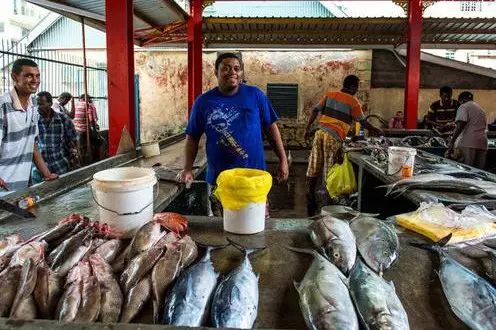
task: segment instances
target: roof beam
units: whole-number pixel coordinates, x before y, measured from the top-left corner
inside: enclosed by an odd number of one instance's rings
[[[327,25],[340,24],[357,23],[357,18],[234,18],[212,17],[203,17],[204,24],[275,24],[323,24]],[[365,24],[398,24],[402,23],[406,24],[406,18],[360,18],[360,23]]]
[[[155,28],[155,26],[158,25],[152,22],[141,13],[135,9],[133,11],[134,18],[135,17],[139,20],[152,28]]]
[[[29,2],[41,6],[50,10],[62,11],[66,13],[71,13],[76,15],[81,16],[104,22],[105,20],[105,16],[100,14],[95,13],[75,7],[67,5],[51,0],[26,0]]]

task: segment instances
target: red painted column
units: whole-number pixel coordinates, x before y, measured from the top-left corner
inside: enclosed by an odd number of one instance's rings
[[[407,59],[405,85],[404,111],[406,128],[412,129],[417,127],[418,104],[420,81],[420,54],[421,44],[422,22],[422,0],[409,0],[408,15],[407,40]]]
[[[134,54],[133,31],[133,0],[105,0],[106,8],[107,69],[108,89],[109,125],[109,154],[114,156],[117,151],[124,128],[128,130],[134,143],[135,140],[135,106],[134,83]]]
[[[190,0],[190,15],[187,28],[188,34],[188,116],[191,112],[192,106],[196,97],[202,93],[202,42],[203,38],[202,31],[202,0]]]

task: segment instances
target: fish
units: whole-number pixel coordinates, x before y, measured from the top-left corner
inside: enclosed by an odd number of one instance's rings
[[[350,207],[341,205],[327,205],[322,208],[322,214],[311,218],[316,218],[317,220],[323,216],[331,216],[343,220],[351,220],[359,216],[366,216],[375,217],[379,214],[364,213],[357,211]]]
[[[196,244],[189,235],[185,235],[180,241],[179,239],[179,243],[181,246],[182,255],[181,264],[181,268],[183,269],[185,268],[195,261],[198,256],[198,249]]]
[[[36,241],[44,241],[48,243],[49,245],[56,241],[57,241],[64,237],[76,227],[77,223],[76,221],[67,221],[69,222],[60,223],[47,231],[36,237]]]
[[[114,273],[121,273],[125,267],[126,265],[127,256],[130,250],[131,245],[127,245],[127,246],[122,252],[117,255],[115,259],[111,264],[112,269]]]
[[[100,314],[98,319],[102,322],[107,323],[113,323],[118,322],[123,303],[123,296],[121,290],[110,265],[106,261],[100,254],[95,253],[89,257],[89,260],[94,274],[99,282],[101,295],[100,306]]]
[[[21,272],[23,266],[19,265],[10,266],[0,273],[0,317],[4,317],[10,314],[11,307],[16,295],[20,280],[21,280]]]
[[[153,246],[153,248],[162,248],[162,249],[166,247],[166,245],[176,242],[179,240],[180,240],[180,236],[174,232],[164,232],[161,237],[157,240]]]
[[[161,236],[161,227],[159,223],[151,221],[143,225],[134,235],[130,244],[130,248],[126,258],[127,261],[131,260],[135,256],[140,254],[150,249]]]
[[[37,266],[32,259],[27,259],[22,267],[20,280],[17,292],[11,307],[10,318],[15,319],[31,320],[36,318],[37,314],[35,303],[32,295],[36,284],[37,276]]]
[[[173,286],[168,296],[164,310],[164,323],[168,325],[198,327],[204,325],[207,319],[211,297],[217,285],[219,274],[214,268],[211,259],[211,251],[215,248],[211,247],[207,247],[207,251],[201,260],[184,271],[179,277]]]
[[[39,312],[39,316],[46,319],[51,319],[56,308],[58,300],[62,292],[63,286],[63,279],[52,270],[49,267],[43,259],[38,265],[36,285],[33,294],[34,299]]]
[[[10,261],[10,266],[19,265],[23,266],[26,260],[31,259],[37,263],[43,258],[46,247],[46,242],[36,242],[34,241],[23,245],[18,249],[14,253]]]
[[[69,256],[74,253],[75,250],[82,245],[83,242],[92,236],[92,228],[87,228],[82,230],[76,234],[70,237],[65,240],[52,251],[48,256],[47,260],[49,264],[52,268],[56,268],[60,266],[67,258]]]
[[[303,279],[300,283],[295,283],[295,287],[299,295],[299,304],[308,329],[336,329],[359,330],[359,324],[348,288],[348,280],[337,267],[314,250],[304,249],[299,249],[292,247],[288,247],[291,251],[310,254],[314,257],[313,261],[306,273]]]
[[[496,329],[496,288],[483,278],[458,262],[447,254],[444,248],[451,238],[451,234],[433,245],[418,243],[409,243],[413,246],[428,250],[437,254],[440,259],[440,263],[438,275],[442,286],[443,291],[454,314],[470,328],[483,330]]]
[[[65,260],[59,259],[60,262],[59,265],[53,265],[52,267],[57,274],[62,277],[65,277],[70,270],[81,261],[86,254],[92,249],[93,239],[92,241],[89,234],[81,243],[83,243],[75,249],[71,254],[67,254]]]
[[[0,252],[0,271],[4,270],[9,264],[11,261],[12,256],[16,253],[17,250],[21,248],[22,244],[22,242],[18,242],[14,243],[14,241],[2,241],[2,248]]]
[[[123,245],[123,241],[119,239],[111,239],[109,240],[108,240],[104,243],[96,248],[95,253],[99,254],[107,263],[111,263],[114,261],[121,250]]]
[[[92,322],[96,320],[100,313],[101,299],[100,285],[95,276],[88,276],[82,279],[81,302],[77,314],[73,321],[86,322]]]
[[[164,212],[160,213],[156,213],[153,217],[153,221],[160,223],[161,226],[171,231],[178,233],[184,232],[188,227],[188,222],[187,218],[180,214],[172,212]]]
[[[120,279],[120,284],[125,294],[134,286],[154,267],[155,263],[159,260],[162,255],[164,249],[158,248],[151,248],[151,249],[142,253],[131,260],[126,268],[122,273]]]
[[[154,323],[159,323],[160,314],[163,310],[163,306],[165,299],[165,292],[168,287],[178,275],[181,269],[181,263],[182,255],[181,246],[177,243],[173,244],[167,244],[165,253],[157,262],[153,268],[151,275],[153,300],[153,315]]]
[[[83,279],[89,277],[92,272],[88,261],[80,261],[69,273],[66,280],[66,288],[61,297],[58,303],[55,315],[57,320],[61,321],[72,322],[77,316],[82,300],[82,283]]]
[[[361,260],[357,260],[356,264],[350,274],[350,293],[357,309],[358,313],[364,324],[366,329],[409,330],[408,316],[400,300],[397,295],[393,284],[387,282],[373,271]]]
[[[231,244],[242,251],[244,254],[243,262],[229,273],[220,283],[217,287],[212,300],[211,314],[213,326],[219,328],[228,328],[251,329],[257,317],[259,298],[259,289],[258,284],[259,280],[259,276],[254,273],[248,256],[259,249],[247,249],[228,239]]]
[[[385,196],[390,196],[399,197],[409,190],[417,189],[456,192],[469,195],[483,195],[488,192],[480,186],[483,181],[466,179],[459,179],[448,175],[438,174],[422,174],[409,178],[400,180],[390,185],[380,186],[378,187],[388,187]]]
[[[368,266],[377,273],[382,276],[383,272],[392,266],[399,256],[399,251],[400,247],[398,237],[393,227],[382,220],[370,217],[359,217],[349,224],[355,236],[357,244],[357,248],[360,254]]]
[[[309,226],[310,232],[310,237],[317,249],[322,249],[326,257],[332,262],[346,275],[347,275],[355,263],[357,251],[355,237],[348,222],[331,216],[325,216],[320,219],[315,221]]]
[[[145,304],[151,297],[152,288],[150,276],[146,276],[130,289],[126,296],[125,302],[122,310],[122,314],[120,322],[124,323],[128,323],[133,320],[136,315],[141,311]]]

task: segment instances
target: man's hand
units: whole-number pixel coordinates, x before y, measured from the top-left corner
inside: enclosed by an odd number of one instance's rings
[[[192,170],[188,170],[184,169],[179,172],[177,177],[178,181],[186,184],[187,185],[194,181]]]
[[[289,170],[287,160],[283,160],[285,161],[280,161],[278,167],[276,175],[276,179],[278,183],[282,182],[287,181],[289,173]]]
[[[44,180],[47,181],[51,181],[57,179],[59,177],[58,174],[54,173],[50,173],[44,177]]]
[[[0,179],[0,188],[3,188],[5,190],[9,190],[7,185],[5,181],[1,178]]]
[[[448,143],[447,151],[446,149],[445,156],[446,158],[453,159],[453,156],[454,146],[451,142],[449,145]]]

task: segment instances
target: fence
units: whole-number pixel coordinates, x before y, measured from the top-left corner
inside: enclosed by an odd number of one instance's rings
[[[84,93],[83,56],[76,56],[57,50],[38,51],[34,49],[27,48],[25,44],[5,40],[1,40],[0,47],[0,60],[1,70],[0,93],[2,95],[11,89],[13,85],[11,77],[11,69],[13,62],[17,59],[22,57],[34,60],[39,66],[41,77],[41,82],[39,91],[48,91],[55,97],[59,95],[63,92],[68,92],[77,97]],[[107,75],[105,63],[89,60],[87,60],[87,73],[88,93],[92,98],[98,112],[99,124],[102,129],[108,129]]]

